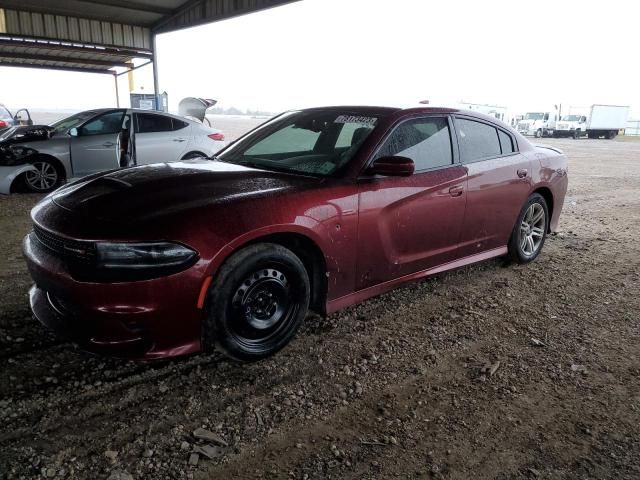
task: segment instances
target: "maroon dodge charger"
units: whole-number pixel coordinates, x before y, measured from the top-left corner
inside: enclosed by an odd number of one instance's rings
[[[518,263],[529,263],[541,253],[546,235],[557,227],[567,187],[567,158],[554,148],[536,146],[499,121],[476,113],[451,109],[424,108],[334,107],[287,112],[266,122],[212,158],[134,167],[87,177],[53,192],[32,210],[33,230],[24,240],[24,253],[35,284],[30,293],[31,308],[37,320],[90,351],[129,357],[153,358],[178,356],[216,347],[237,360],[254,361],[277,352],[291,340],[310,308],[326,315],[394,288],[406,282],[489,258],[506,256]]]

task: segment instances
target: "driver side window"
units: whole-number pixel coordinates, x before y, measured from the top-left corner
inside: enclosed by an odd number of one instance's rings
[[[375,159],[386,156],[400,156],[409,158],[414,161],[416,171],[424,170],[451,165],[453,161],[452,144],[447,117],[428,117],[406,121],[398,126],[388,138],[375,157]]]
[[[122,125],[124,113],[123,111],[114,111],[102,115],[96,118],[91,120],[78,129],[81,136],[112,134],[119,133],[122,129]]]

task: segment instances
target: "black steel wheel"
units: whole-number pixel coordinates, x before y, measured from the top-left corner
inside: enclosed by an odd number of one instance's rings
[[[226,261],[215,278],[210,289],[203,335],[205,347],[215,347],[231,358],[242,361],[256,361],[274,354],[281,349],[292,339],[307,313],[310,299],[310,287],[309,276],[301,260],[289,250],[277,244],[262,243],[250,246],[236,253]]]

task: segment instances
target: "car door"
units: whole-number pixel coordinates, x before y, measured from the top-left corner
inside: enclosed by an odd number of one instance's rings
[[[458,244],[466,203],[466,169],[457,162],[458,153],[453,141],[451,120],[446,116],[427,116],[405,120],[396,126],[370,161],[389,155],[409,157],[415,162],[416,172],[410,177],[389,177],[361,178],[359,188],[359,218],[357,275],[358,289],[364,288],[435,267],[453,260]]]
[[[475,118],[456,116],[455,121],[461,161],[468,171],[467,190],[467,206],[460,241],[459,257],[466,257],[506,246],[518,215],[531,189],[531,162],[527,156],[518,152],[517,139],[506,129]]]
[[[165,162],[172,162],[179,161],[186,152],[190,139],[190,124],[159,113],[135,113],[136,128],[134,140],[135,156],[135,161],[137,165]]]
[[[119,167],[118,137],[121,133],[125,110],[113,110],[95,116],[76,129],[70,130],[70,148],[73,177],[79,177]]]

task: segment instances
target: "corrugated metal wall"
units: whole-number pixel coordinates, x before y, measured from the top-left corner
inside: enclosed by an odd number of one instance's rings
[[[22,12],[6,9],[4,13],[4,22],[0,21],[0,33],[26,37],[46,38],[51,40],[72,41],[110,46],[116,46],[137,49],[152,49],[150,29],[142,27],[109,22],[99,21],[66,16],[52,15],[30,12]]]

